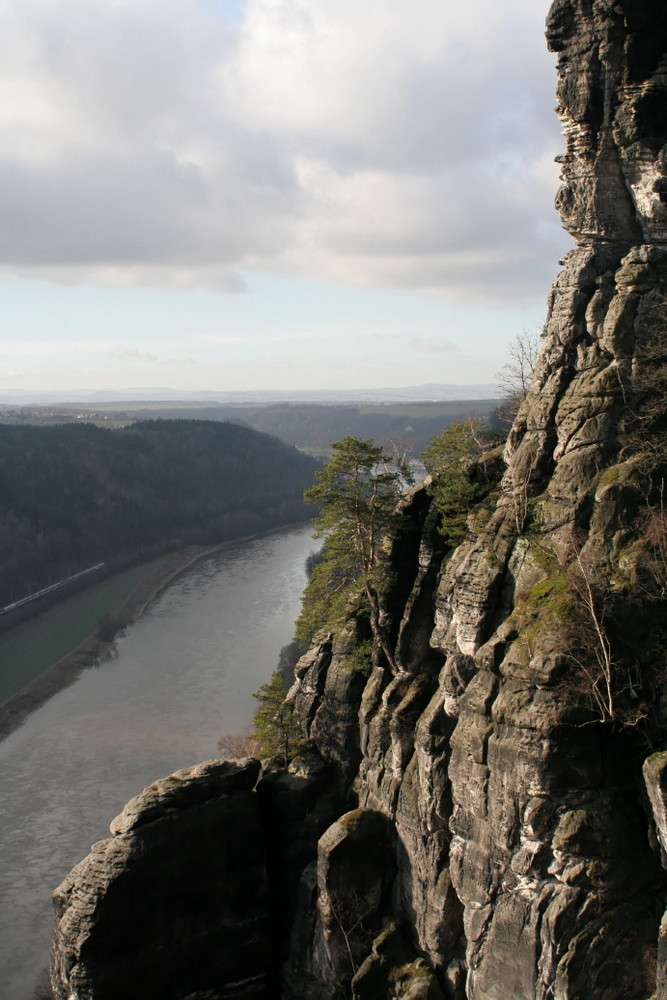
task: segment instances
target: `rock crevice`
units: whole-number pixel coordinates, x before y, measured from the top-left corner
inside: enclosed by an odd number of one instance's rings
[[[444,550],[427,494],[419,489],[405,503],[414,533],[394,540],[389,556],[396,582],[384,600],[398,673],[379,660],[369,677],[350,672],[345,661],[358,639],[354,621],[313,647],[299,663],[291,696],[310,743],[310,753],[286,775],[266,774],[255,791],[238,787],[200,800],[193,788],[177,811],[165,788],[127,812],[112,841],[99,846],[60,889],[54,969],[58,1000],[106,1000],[111,945],[129,957],[114,965],[115,997],[169,998],[273,995],[291,1000],[395,997],[464,1000],[637,1000],[667,996],[667,929],[659,927],[665,903],[666,801],[662,747],[667,729],[658,683],[667,639],[665,598],[646,597],[647,545],[638,516],[648,494],[636,428],[638,388],[651,349],[667,339],[667,19],[664,0],[555,0],[547,22],[548,43],[558,55],[558,106],[566,141],[557,207],[577,246],[566,256],[549,298],[544,343],[533,383],[507,439],[505,472],[496,508],[483,523],[471,516],[466,540],[452,552]],[[125,939],[105,922],[132,871],[150,870],[150,850],[174,852],[179,823],[210,822],[225,858],[230,828],[241,816],[255,908],[231,902],[232,868],[215,876],[222,920],[214,922],[220,954],[207,973],[158,992],[126,987],[137,963],[148,967],[160,937]],[[598,619],[597,582],[612,612],[597,635],[598,653],[613,641],[630,715],[595,699],[576,667]],[[225,956],[240,926],[253,944],[249,952],[239,942],[234,959]],[[187,873],[164,874],[165,895]],[[201,919],[193,914],[184,941]]]

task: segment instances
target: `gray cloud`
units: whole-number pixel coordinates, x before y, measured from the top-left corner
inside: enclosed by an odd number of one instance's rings
[[[0,11],[0,211],[0,267],[59,280],[243,290],[242,271],[275,269],[369,286],[427,289],[466,301],[524,301],[544,294],[556,258],[567,244],[550,207],[557,182],[552,160],[561,145],[552,109],[555,80],[533,0],[518,0],[510,13],[490,0],[458,8],[430,0],[416,0],[409,8],[398,0],[337,0],[246,0],[242,18],[226,25],[205,2],[136,0],[130,5],[97,0],[7,0]]]

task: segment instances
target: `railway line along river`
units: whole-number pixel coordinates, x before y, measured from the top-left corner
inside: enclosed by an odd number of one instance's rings
[[[217,756],[217,742],[222,733],[242,730],[250,721],[256,705],[252,695],[276,667],[280,647],[291,640],[305,578],[305,558],[318,547],[307,524],[238,543],[200,562],[163,592],[124,636],[120,636],[108,661],[86,670],[76,682],[58,693],[0,745],[0,1000],[33,1000],[38,980],[47,966],[52,922],[51,892],[96,841],[108,836],[108,824],[129,798],[158,778],[178,769]]]

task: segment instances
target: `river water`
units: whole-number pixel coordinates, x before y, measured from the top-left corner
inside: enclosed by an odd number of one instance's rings
[[[252,695],[276,667],[280,647],[291,640],[305,578],[305,558],[317,548],[310,526],[302,526],[237,544],[198,564],[154,601],[140,621],[118,640],[111,659],[86,671],[73,685],[57,694],[0,744],[0,1000],[29,1000],[47,963],[52,923],[51,892],[96,841],[108,836],[108,824],[128,799],[159,777],[217,755],[217,742],[221,734],[245,729],[257,705]]]

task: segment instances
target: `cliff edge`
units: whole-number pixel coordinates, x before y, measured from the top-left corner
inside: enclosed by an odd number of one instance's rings
[[[663,0],[555,0],[547,22],[548,44],[558,55],[558,109],[567,142],[557,203],[565,226],[576,242],[552,288],[540,364],[505,446],[506,471],[494,503],[471,512],[465,542],[449,551],[438,533],[438,516],[424,490],[416,490],[404,503],[410,527],[393,540],[390,556],[396,579],[383,604],[397,670],[378,654],[369,677],[350,672],[345,662],[356,640],[354,622],[314,646],[299,663],[291,696],[311,745],[307,756],[237,797],[256,800],[246,850],[235,835],[237,864],[264,871],[256,877],[258,907],[272,929],[262,945],[241,945],[244,973],[231,979],[210,968],[207,949],[188,977],[148,976],[140,989],[121,976],[111,993],[102,984],[118,948],[129,948],[120,931],[92,935],[88,929],[118,904],[112,891],[85,898],[92,865],[124,865],[118,847],[97,849],[61,888],[52,980],[57,1000],[204,998],[249,997],[465,1000],[636,1000],[667,996],[665,933],[660,931],[667,886],[661,860],[667,852],[667,717],[663,698],[667,639],[664,484],[667,465],[667,10]],[[236,904],[224,871],[217,876],[221,893],[188,919],[204,927],[206,947],[226,952]],[[236,798],[228,797],[228,823],[211,826],[206,851],[226,853]],[[141,961],[159,967],[166,945],[158,936],[139,948]],[[156,898],[180,891],[168,866],[152,884]],[[238,890],[239,913],[246,913],[246,892]],[[124,826],[110,844],[126,844]]]

